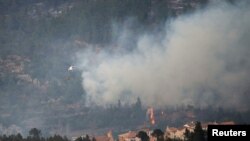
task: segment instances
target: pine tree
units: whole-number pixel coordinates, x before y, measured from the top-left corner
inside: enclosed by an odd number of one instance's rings
[[[193,141],[205,141],[205,134],[203,130],[200,122],[196,122],[196,123],[193,136]]]
[[[141,139],[141,141],[149,141],[149,137],[145,131],[139,131],[137,135],[137,137]]]
[[[156,137],[157,139],[157,141],[164,141],[164,132],[160,129],[155,129],[152,134],[152,136]]]

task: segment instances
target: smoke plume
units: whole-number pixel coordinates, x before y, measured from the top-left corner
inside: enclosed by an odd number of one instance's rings
[[[143,34],[136,40],[136,47],[131,51],[124,51],[124,48],[129,48],[131,35],[127,36],[123,33],[116,44],[106,50],[90,49],[86,50],[78,54],[79,65],[82,69],[82,85],[87,94],[87,99],[89,103],[93,102],[99,105],[105,105],[115,103],[120,100],[126,103],[134,102],[137,97],[140,97],[145,105],[160,107],[168,105],[173,105],[188,104],[200,106],[219,106],[227,108],[249,108],[250,92],[249,86],[250,82],[250,51],[249,47],[250,43],[250,7],[243,4],[231,5],[224,3],[216,3],[203,10],[201,10],[189,15],[181,16],[174,20],[168,21],[164,29],[161,33]]]

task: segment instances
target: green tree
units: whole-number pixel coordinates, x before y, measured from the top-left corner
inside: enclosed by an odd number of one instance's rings
[[[141,139],[141,141],[149,141],[149,137],[145,131],[139,131],[137,135],[137,137]]]
[[[89,135],[87,134],[85,138],[85,139],[82,140],[84,141],[91,141]]]
[[[36,129],[38,128],[33,128],[29,131],[29,135],[32,140],[36,141],[40,140],[41,132],[41,130]]]
[[[164,141],[164,132],[160,129],[157,129],[153,130],[152,136],[157,138],[157,141]]]
[[[82,137],[78,137],[75,141],[83,141]]]
[[[192,131],[191,133],[186,127],[184,134],[184,141],[192,141],[193,135]]]
[[[15,141],[22,141],[23,139],[22,135],[19,133],[18,133],[15,138]]]
[[[193,141],[205,141],[205,134],[203,130],[200,122],[196,122],[196,123],[193,135]]]
[[[136,102],[135,105],[136,110],[141,110],[142,108],[142,104],[140,98],[138,97]]]
[[[117,106],[119,110],[122,106],[121,107],[121,102],[122,101],[118,100],[118,103]]]

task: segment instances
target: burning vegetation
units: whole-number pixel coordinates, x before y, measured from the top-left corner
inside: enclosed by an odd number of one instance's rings
[[[88,138],[84,136],[78,140],[93,139],[94,133],[102,135],[110,130],[116,135],[130,130],[137,131],[127,135],[137,138],[146,135],[153,138],[162,138],[162,133],[158,130],[152,135],[148,130],[144,130],[138,135],[140,129],[159,129],[163,131],[169,126],[170,136],[176,136],[184,131],[174,127],[179,127],[191,121],[212,122],[221,122],[229,119],[237,123],[249,123],[250,115],[249,104],[250,60],[249,39],[250,35],[249,2],[244,1],[228,0],[221,2],[210,0],[73,0],[8,0],[0,0],[0,134],[8,134],[0,137],[0,141],[11,140],[36,140],[69,140],[56,135],[49,138],[42,138],[39,130],[33,130],[30,135],[29,130],[35,127],[42,130],[45,136],[60,134],[70,137],[74,135],[89,134]],[[111,139],[108,134],[95,139],[98,140]],[[169,134],[165,130],[164,135]]]

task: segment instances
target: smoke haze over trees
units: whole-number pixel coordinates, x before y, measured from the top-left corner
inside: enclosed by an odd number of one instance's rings
[[[224,3],[220,5],[212,5],[204,10],[198,11],[190,15],[180,16],[162,28],[162,32],[152,33],[147,33],[137,36],[129,32],[129,29],[123,34],[115,47],[125,49],[131,43],[131,38],[136,39],[133,50],[122,54],[118,54],[104,50],[98,51],[98,57],[95,58],[94,63],[86,63],[86,59],[87,54],[96,54],[91,51],[87,51],[78,54],[79,58],[79,66],[82,66],[83,70],[82,76],[83,80],[83,86],[86,92],[88,98],[96,103],[103,105],[115,102],[119,99],[129,102],[138,97],[143,97],[145,104],[157,107],[180,104],[188,104],[200,106],[209,106],[211,105],[219,107],[248,109],[249,105],[246,99],[249,99],[249,67],[250,61],[247,56],[249,55],[249,24],[250,20],[248,17],[249,11],[247,6],[240,5],[234,6]],[[241,20],[236,19],[241,16]]]
[[[160,115],[161,110],[169,114],[168,120],[158,118],[157,126],[169,124],[178,125],[188,120],[185,115],[188,110],[195,113],[197,119],[206,121],[230,118],[240,122],[247,122],[250,116],[244,113],[233,114],[237,111],[249,113],[249,73],[250,69],[249,50],[250,9],[248,1],[240,1],[219,2],[215,0],[181,0],[177,3],[172,0],[46,0],[0,0],[0,133],[8,134],[21,132],[27,135],[29,129],[36,127],[43,130],[45,134],[61,133],[69,135],[73,132],[85,129],[102,129],[114,127],[119,130],[135,128],[146,121],[146,110],[147,106],[157,107],[156,114]],[[175,112],[180,112],[174,119],[170,118]],[[67,70],[71,65],[74,70]],[[212,109],[206,107],[213,105]],[[194,107],[187,110],[188,106]],[[166,106],[170,106],[169,110]]]

